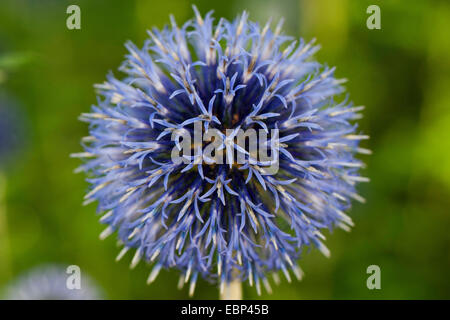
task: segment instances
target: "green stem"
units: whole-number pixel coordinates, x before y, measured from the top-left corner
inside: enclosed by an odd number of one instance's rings
[[[242,300],[242,285],[240,279],[236,279],[224,285],[223,291],[220,295],[220,299],[223,300]]]

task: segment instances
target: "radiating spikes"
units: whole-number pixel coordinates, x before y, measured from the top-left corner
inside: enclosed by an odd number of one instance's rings
[[[332,195],[338,199],[342,201],[346,201],[347,199],[343,196],[336,192],[332,192]]]
[[[284,19],[282,18],[281,18],[278,23],[275,30],[274,34],[277,36],[281,33],[282,27],[284,23]]]
[[[114,104],[119,104],[124,98],[125,97],[120,94],[115,93],[112,97],[111,99],[111,103]],[[112,118],[107,118],[113,120],[123,121],[125,120],[121,120]],[[127,122],[122,122],[125,123]]]
[[[105,222],[105,220],[106,220],[113,215],[113,210],[110,210],[99,219],[100,222]]]
[[[167,48],[164,46],[158,38],[158,37],[155,36],[152,31],[148,30],[147,32],[151,37],[154,42],[160,50],[167,54],[168,52]]]
[[[313,233],[321,239],[324,240],[326,240],[326,238],[321,232],[317,231],[316,231]]]
[[[266,290],[269,294],[272,294],[272,289],[269,282],[267,278],[263,278],[262,281],[262,282]]]
[[[192,7],[194,11],[197,21],[197,22],[199,26],[203,26],[203,24],[204,22],[200,13],[195,5],[192,6]]]
[[[222,272],[222,263],[220,257],[219,257],[217,265],[217,273],[218,277],[220,277]]]
[[[185,278],[183,274],[181,274],[178,281],[177,287],[180,291],[184,286],[185,282]]]
[[[259,224],[257,219],[252,208],[251,207],[247,205],[247,211],[250,217],[253,221],[255,223],[256,227],[255,233],[257,233],[258,232]]]
[[[373,152],[369,149],[361,148],[357,148],[356,151],[357,152],[361,154],[371,155],[372,153]]]
[[[318,245],[317,247],[322,254],[326,257],[329,258],[331,254],[330,251],[322,242],[318,241]]]
[[[113,227],[109,226],[107,228],[103,230],[99,236],[99,239],[102,240],[106,239],[109,235],[111,235],[114,231]]]
[[[182,243],[183,239],[180,237],[179,237],[176,243],[176,245],[175,249],[178,250],[180,247]]]
[[[272,237],[271,239],[270,239],[274,246],[275,250],[278,250],[278,245],[276,239]]]
[[[83,201],[82,205],[85,206],[95,201],[95,198],[91,198],[89,199],[85,199],[87,200]]]
[[[369,136],[367,135],[357,135],[349,134],[351,135],[347,135],[343,137],[349,140],[365,140],[369,139]]]
[[[72,173],[76,174],[87,171],[87,170],[84,166],[80,166],[78,167],[72,171],[74,172]]]
[[[194,294],[197,280],[197,274],[195,274],[192,278],[190,282],[189,291],[189,295],[191,298]]]
[[[352,175],[344,175],[344,177],[347,181],[348,180],[355,182],[370,182],[370,179],[367,177],[358,176]]]
[[[133,229],[133,230],[128,237],[128,240],[130,240],[139,233],[141,229],[139,228],[141,227],[137,227]]]
[[[134,190],[129,191],[122,196],[119,200],[119,203],[121,203],[125,201],[133,194],[136,189],[132,189]]]
[[[351,218],[342,211],[338,209],[334,208],[335,211],[344,222],[351,226],[354,226],[354,224]]]
[[[355,193],[351,192],[348,194],[355,200],[361,203],[365,203],[366,201],[366,199],[359,195]]]
[[[82,138],[82,142],[92,142],[98,140],[93,136],[86,136]]]
[[[99,119],[103,119],[107,117],[105,114],[95,113],[82,113],[80,117],[85,118]]]
[[[284,254],[284,257],[285,259],[291,267],[294,265],[292,261],[292,260],[288,254]]]
[[[220,34],[220,31],[223,24],[224,20],[223,18],[220,18],[217,27],[216,25],[216,30],[214,34],[214,40],[217,40]]]
[[[191,282],[189,288],[189,297],[192,297],[194,294],[195,290],[196,282]]]
[[[279,276],[277,272],[273,272],[272,274],[272,278],[273,278],[275,284],[278,285],[280,284],[280,280]]]
[[[239,265],[242,265],[242,256],[240,252],[238,251],[236,255],[237,261]]]
[[[123,167],[119,165],[116,165],[112,166],[103,170],[102,172],[105,173],[107,173],[114,170],[122,168]]]
[[[121,239],[117,239],[116,243],[116,247],[120,248],[120,247],[124,246],[124,244],[122,240]]]
[[[113,182],[111,181],[107,181],[103,183],[98,185],[87,194],[85,195],[84,199],[87,199],[91,197],[97,192],[105,187],[111,183]]]
[[[122,248],[122,249],[117,256],[115,260],[116,262],[120,261],[123,257],[129,250],[131,248],[127,247],[126,247]]]
[[[362,106],[356,106],[358,107],[353,107],[344,109],[342,110],[331,112],[330,115],[331,116],[333,117],[336,116],[351,112],[357,112],[361,111],[366,107]]]
[[[119,69],[125,75],[120,79],[109,73],[105,82],[97,86],[98,98],[90,112],[82,113],[79,120],[89,123],[89,134],[82,139],[83,152],[71,154],[71,158],[81,158],[82,165],[76,171],[86,173],[90,186],[82,204],[98,203],[99,220],[107,226],[99,236],[102,240],[116,231],[120,246],[116,261],[120,261],[131,248],[136,250],[131,259],[130,268],[136,267],[140,260],[154,265],[147,279],[148,285],[154,281],[162,268],[176,268],[181,274],[178,283],[180,290],[186,282],[191,297],[194,293],[198,276],[216,282],[222,293],[230,280],[248,281],[260,296],[262,287],[271,294],[272,279],[266,278],[272,273],[274,284],[279,284],[281,272],[290,283],[292,274],[300,281],[304,273],[297,263],[305,246],[310,245],[329,258],[331,252],[325,245],[324,229],[339,228],[349,232],[354,221],[345,213],[354,200],[365,202],[364,198],[357,194],[357,185],[370,179],[359,174],[364,165],[358,154],[371,154],[370,150],[359,146],[368,139],[355,120],[362,116],[363,106],[355,106],[346,97],[340,103],[344,79],[335,79],[335,69],[322,65],[312,57],[319,47],[313,41],[293,40],[282,32],[282,20],[274,27],[270,21],[262,26],[248,20],[248,12],[243,12],[233,21],[214,18],[211,12],[202,16],[194,5],[194,18],[183,24],[170,17],[170,24],[162,30],[152,27],[142,49],[128,41],[126,59]],[[224,160],[229,160],[231,153],[246,155],[243,163],[210,163],[202,153],[209,143],[188,142],[186,150],[180,146],[185,142],[184,135],[195,133],[198,122],[203,134],[213,129],[226,136],[227,128],[233,129],[233,138],[226,138],[222,149]],[[240,130],[261,129],[269,135],[264,146],[274,143],[278,156],[273,162],[260,160],[261,154],[249,152],[233,142]],[[190,152],[182,158],[189,163],[174,163],[171,152],[173,145]],[[271,175],[274,161],[280,170]]]
[[[336,164],[334,165],[340,166],[352,168],[363,168],[364,166],[364,164],[359,162],[355,162],[341,161],[337,161],[333,163]]]
[[[80,153],[74,153],[70,154],[70,157],[75,158],[92,158],[96,156],[95,154],[88,152],[82,152]]]
[[[255,285],[258,297],[259,296],[261,295],[261,288],[259,279],[258,277],[255,281]]]
[[[89,122],[91,118],[92,119],[96,119],[115,122],[122,124],[127,124],[127,120],[111,117],[110,117],[104,114],[94,113],[84,113],[80,115],[80,120]],[[111,102],[114,104],[118,104],[123,98],[124,97],[116,93],[114,93]]]
[[[348,145],[349,144],[343,143],[332,142],[327,144],[326,148],[333,149],[337,149],[339,148],[348,149],[346,150],[350,149]]]
[[[298,265],[294,265],[292,268],[293,271],[295,276],[296,276],[297,280],[302,280],[304,273],[303,271]]]
[[[351,228],[347,225],[343,223],[339,222],[338,224],[337,222],[337,226],[341,229],[347,232],[350,232],[351,230]]]
[[[268,30],[269,30],[272,20],[272,18],[269,18],[269,19],[263,28],[261,32],[261,40],[264,40],[265,35],[266,35]]]
[[[173,14],[170,14],[169,17],[171,24],[172,28],[177,29],[178,29],[177,26],[175,18]]]
[[[188,267],[187,271],[186,272],[185,278],[185,282],[186,284],[189,280],[191,273],[192,269],[192,265],[191,263]]]
[[[143,223],[153,215],[156,210],[157,209],[155,209],[151,211],[146,214],[141,218],[140,222]]]
[[[291,284],[292,279],[291,281],[291,277],[289,273],[289,272],[283,264],[282,266],[282,271],[285,277],[289,284],[290,282]]]
[[[245,10],[241,16],[240,21],[236,30],[236,36],[238,36],[242,33],[244,25],[246,21],[247,13],[246,14]]]
[[[160,249],[158,248],[153,254],[150,259],[151,262],[153,262],[159,254],[160,253]]]
[[[161,264],[156,264],[153,268],[147,280],[147,284],[151,284],[155,280],[159,273],[161,269]]]

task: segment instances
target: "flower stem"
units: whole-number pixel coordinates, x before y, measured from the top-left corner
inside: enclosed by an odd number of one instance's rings
[[[223,300],[242,300],[242,286],[241,281],[237,278],[230,282],[225,284],[223,291],[220,295],[220,299]]]

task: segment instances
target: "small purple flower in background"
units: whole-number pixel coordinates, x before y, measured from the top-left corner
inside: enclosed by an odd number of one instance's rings
[[[355,158],[355,153],[370,153],[357,145],[368,136],[361,135],[352,120],[360,118],[359,108],[346,101],[334,102],[335,97],[344,92],[343,81],[334,78],[334,68],[325,67],[310,59],[319,46],[283,35],[281,22],[272,30],[270,20],[265,26],[249,21],[245,12],[233,21],[214,20],[211,11],[203,18],[194,6],[196,18],[179,27],[172,16],[170,28],[149,31],[149,38],[141,49],[130,43],[125,44],[129,52],[120,70],[126,75],[121,81],[110,74],[105,83],[97,86],[99,98],[91,113],[82,114],[81,119],[89,123],[89,135],[83,139],[84,152],[72,156],[87,159],[78,170],[87,172],[91,190],[86,196],[86,203],[98,200],[102,223],[107,225],[101,239],[116,231],[123,247],[118,260],[131,248],[136,250],[131,263],[132,268],[142,259],[154,265],[147,282],[152,282],[162,268],[178,268],[181,272],[180,284],[189,282],[192,295],[198,276],[219,284],[222,291],[234,282],[248,281],[260,294],[261,282],[270,293],[269,274],[273,274],[276,283],[280,270],[290,282],[292,272],[299,280],[303,274],[297,263],[303,248],[315,245],[324,255],[329,256],[321,230],[338,227],[348,231],[353,222],[345,213],[351,206],[351,199],[364,200],[355,192],[355,183],[368,180],[357,173],[364,164]],[[213,127],[223,132],[228,129],[279,129],[279,171],[271,175],[265,174],[267,163],[249,161],[242,165],[191,163],[175,163],[170,156],[176,142],[171,140],[171,133],[177,129],[193,133],[195,121],[202,121],[204,132]]]
[[[10,300],[94,300],[101,299],[102,295],[99,289],[92,279],[87,276],[83,273],[80,280],[81,284],[79,289],[71,289],[67,287],[67,280],[70,275],[66,273],[66,268],[58,265],[45,265],[36,267],[18,278],[10,285],[6,289],[3,293],[5,299]]]
[[[17,107],[15,102],[0,92],[0,168],[7,165],[11,161],[15,159],[16,153],[22,149],[25,142],[24,139],[23,116]]]

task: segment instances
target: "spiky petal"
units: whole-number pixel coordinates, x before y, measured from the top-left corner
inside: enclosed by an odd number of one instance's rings
[[[162,268],[178,268],[181,272],[180,285],[190,282],[190,290],[194,288],[198,276],[224,284],[236,278],[270,288],[266,273],[282,271],[290,281],[290,270],[300,279],[302,272],[296,263],[303,248],[312,244],[328,257],[329,251],[323,243],[324,237],[319,230],[340,227],[346,231],[353,223],[345,213],[351,206],[351,199],[363,200],[355,191],[355,184],[363,180],[357,170],[364,165],[354,155],[361,150],[358,142],[367,137],[357,132],[357,126],[351,121],[358,118],[361,109],[346,101],[337,104],[334,99],[343,92],[342,81],[334,78],[334,68],[327,68],[309,58],[319,49],[313,42],[296,41],[281,33],[281,23],[273,31],[269,23],[262,27],[249,20],[245,12],[233,21],[222,19],[215,24],[211,12],[202,17],[195,8],[196,18],[179,27],[172,17],[170,27],[149,31],[149,38],[141,49],[130,43],[125,44],[129,52],[120,70],[126,75],[121,81],[110,74],[105,83],[97,86],[99,97],[91,112],[80,117],[90,125],[90,134],[83,142],[85,151],[77,156],[87,159],[80,169],[89,173],[91,188],[86,201],[98,200],[100,212],[108,212],[100,221],[108,226],[103,236],[116,232],[124,248],[119,257],[131,248],[138,249],[132,261],[132,267],[141,259],[155,264],[147,281],[152,282]],[[253,128],[266,130],[279,129],[279,172],[265,175],[266,165],[249,161],[239,166],[204,164],[194,155],[188,164],[172,162],[171,153],[177,142],[171,139],[172,133],[179,129],[192,133],[195,121],[201,121],[204,133],[212,127],[221,131]]]

